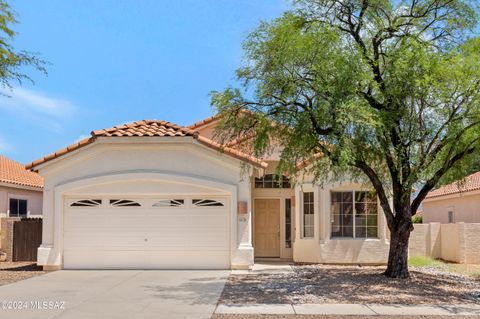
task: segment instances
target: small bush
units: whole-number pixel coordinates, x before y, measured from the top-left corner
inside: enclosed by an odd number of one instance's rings
[[[415,223],[419,223],[419,224],[423,222],[423,220],[422,216],[413,216],[412,218],[412,222]]]
[[[414,256],[409,258],[409,265],[416,267],[432,267],[439,266],[443,265],[443,262],[439,260],[434,259],[430,257],[424,256]]]

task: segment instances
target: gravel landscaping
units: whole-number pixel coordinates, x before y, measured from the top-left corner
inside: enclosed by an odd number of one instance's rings
[[[0,262],[0,286],[19,281],[44,274],[48,272],[42,270],[42,268],[31,262]]]
[[[465,276],[441,271],[437,272],[433,269],[411,268],[411,278],[406,280],[398,279],[390,279],[383,276],[384,267],[337,266],[317,265],[307,265],[305,266],[293,266],[293,272],[236,274],[230,276],[222,294],[220,303],[227,304],[255,304],[326,303],[347,303],[364,304],[368,303],[387,304],[480,304],[480,281]]]
[[[378,319],[404,319],[408,318],[423,319],[452,319],[452,316],[377,316],[349,315],[246,315],[214,314],[210,319],[369,319],[373,318]],[[474,318],[471,316],[455,316],[454,319],[465,318]]]

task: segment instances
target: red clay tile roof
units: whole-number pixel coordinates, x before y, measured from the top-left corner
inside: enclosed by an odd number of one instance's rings
[[[198,133],[188,128],[182,127],[166,121],[152,120],[144,120],[110,128],[94,131],[92,132],[92,136],[108,136],[106,137],[115,136],[119,137],[122,136],[193,136]]]
[[[443,196],[465,192],[472,191],[480,189],[480,172],[478,172],[468,176],[463,180],[458,181],[451,183],[429,192],[426,198],[431,198]]]
[[[29,170],[39,165],[90,144],[94,142],[99,137],[184,137],[188,136],[192,137],[202,144],[229,155],[260,167],[267,167],[268,164],[256,158],[229,147],[225,147],[205,137],[199,135],[199,133],[189,128],[180,126],[169,122],[157,120],[144,120],[100,130],[92,131],[91,136],[56,152],[48,155],[25,166]]]
[[[218,119],[220,116],[221,115],[217,114],[213,116],[202,120],[197,122],[193,124],[188,126],[188,128],[193,129],[195,129],[211,123]]]
[[[17,162],[2,155],[0,155],[0,182],[4,183],[30,187],[41,189],[43,188],[43,178],[39,175],[33,172],[26,170],[24,166]]]
[[[219,113],[216,114],[210,117],[197,122],[192,124],[187,127],[191,129],[196,129],[203,126],[207,125],[219,119],[222,115]],[[248,110],[242,109],[238,111],[241,114],[252,114],[252,112]]]

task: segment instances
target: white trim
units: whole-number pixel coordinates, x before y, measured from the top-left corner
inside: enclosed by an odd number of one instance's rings
[[[331,227],[333,222],[332,219],[332,208],[331,201],[332,193],[336,193],[351,192],[353,197],[352,198],[353,222],[352,231],[353,237],[340,237],[342,236],[336,237],[332,236],[332,232],[330,228],[329,238],[331,241],[348,239],[351,240],[362,240],[369,239],[380,240],[381,238],[379,233],[380,227],[380,217],[379,219],[380,212],[379,208],[380,206],[378,196],[375,190],[367,189],[358,189],[352,188],[354,189],[344,189],[340,190],[332,189],[330,191],[330,201],[329,222]],[[355,195],[358,192],[375,192],[376,196],[377,212],[377,237],[356,237],[356,209],[355,205],[356,203]]]
[[[255,166],[247,161],[228,154],[224,153],[206,145],[189,136],[183,137],[97,137],[95,141],[80,148],[38,165],[33,168],[36,171],[46,170],[41,174],[46,177],[52,168],[54,170],[64,166],[62,165],[56,167],[54,165],[67,159],[75,157],[80,151],[82,154],[79,158],[75,158],[73,163],[64,163],[64,165],[71,165],[78,161],[91,157],[106,150],[124,150],[126,145],[132,149],[138,148],[144,150],[147,145],[154,147],[159,144],[176,150],[180,149],[187,150],[197,147],[205,151],[204,153],[198,153],[212,161],[213,160],[222,165],[228,167],[233,167],[240,170],[239,163],[244,162],[251,168],[255,167],[261,170],[263,169]],[[85,151],[99,146],[109,146],[109,148],[101,147],[89,153]]]
[[[303,192],[302,190],[301,203],[302,203],[301,208],[301,213],[302,219],[301,217],[302,225],[302,234],[301,238],[304,239],[310,239],[315,238],[316,230],[315,224],[316,226],[315,218],[316,216],[315,193],[314,191],[304,190]],[[305,223],[305,194],[309,193],[313,197],[309,203],[312,206],[313,210],[313,214],[311,213],[307,214],[309,215],[313,215],[313,221],[311,221],[311,224],[307,225]],[[306,236],[305,234],[306,228],[307,226],[312,229],[313,234],[310,236]]]

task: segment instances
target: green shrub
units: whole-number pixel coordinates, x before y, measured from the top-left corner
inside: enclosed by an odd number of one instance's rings
[[[412,222],[415,223],[422,223],[423,221],[423,220],[422,216],[413,216],[412,218]]]

